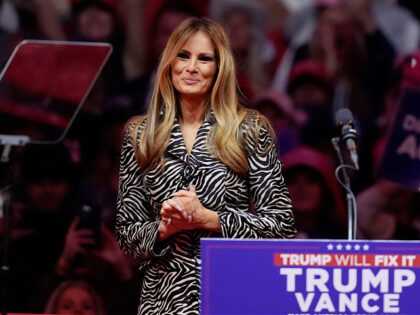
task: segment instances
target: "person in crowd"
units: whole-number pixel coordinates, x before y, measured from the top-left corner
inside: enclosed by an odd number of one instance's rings
[[[414,192],[396,183],[383,179],[378,179],[370,186],[359,193],[356,198],[358,209],[358,238],[367,239],[383,239],[406,240],[420,240],[420,218],[418,210],[420,207],[420,196],[419,192]]]
[[[299,143],[299,136],[298,129],[304,124],[308,118],[305,112],[296,108],[291,98],[286,94],[274,91],[268,90],[259,94],[253,99],[251,101],[251,107],[257,110],[266,117],[268,118],[274,130],[277,139],[276,143],[277,153],[279,157],[280,157]]]
[[[126,257],[120,250],[112,232],[102,224],[98,209],[87,209],[88,205],[83,206],[84,214],[78,197],[79,167],[72,161],[69,151],[63,144],[58,145],[27,145],[20,156],[19,170],[21,183],[15,190],[11,204],[12,221],[9,263],[11,267],[9,286],[8,310],[15,312],[41,312],[49,293],[56,284],[64,279],[78,277],[89,279],[103,289],[109,303],[114,305],[110,314],[124,314],[124,312],[119,313],[114,309],[124,310],[124,307],[132,306],[131,282],[135,279],[134,272],[137,262]],[[128,314],[135,309],[136,305],[125,313]],[[92,211],[86,214],[86,209]]]
[[[64,281],[53,291],[47,302],[44,312],[46,314],[67,314],[90,315],[106,315],[107,313],[104,306],[103,299],[91,285],[84,281],[78,280],[80,281]]]
[[[148,4],[152,7],[149,11],[147,22],[143,27],[148,35],[147,37],[151,44],[150,47],[151,52],[148,57],[149,63],[149,70],[151,74],[148,83],[146,103],[149,103],[153,94],[153,90],[156,80],[156,73],[160,58],[166,46],[168,40],[174,29],[184,20],[190,17],[202,17],[205,13],[203,8],[197,5],[197,1],[189,0],[166,0],[160,1],[161,3],[150,0]],[[156,3],[160,4],[152,11],[154,4],[156,7]]]
[[[401,99],[406,87],[417,89],[420,87],[420,52],[418,51],[400,57],[396,61],[391,85],[386,94],[386,105],[384,114],[377,121],[381,132],[372,150],[371,157],[375,172],[375,181],[357,195],[358,214],[358,237],[369,239],[420,239],[420,219],[418,210],[420,207],[420,197],[419,192],[411,191],[399,184],[385,179],[381,177],[381,161],[384,154],[387,143],[387,138],[392,129],[393,123],[399,107],[398,103]]]
[[[68,137],[79,142],[83,167],[89,165],[94,157],[97,140],[100,136],[98,123],[110,104],[131,112],[130,116],[144,112],[149,76],[146,59],[147,54],[146,43],[143,27],[143,20],[145,0],[71,0],[70,15],[67,23],[61,20],[55,8],[55,1],[32,0],[34,11],[42,37],[51,40],[67,40],[87,42],[106,42],[112,45],[113,51],[102,70],[76,118],[70,131]]]
[[[115,217],[116,213],[115,204],[118,188],[119,165],[120,159],[120,147],[125,123],[131,115],[129,112],[119,109],[116,106],[111,109],[105,111],[99,124],[99,134],[97,143],[94,149],[93,157],[84,170],[80,185],[80,198],[82,202],[101,209],[101,220],[109,229],[113,230],[115,225]]]
[[[212,0],[210,4],[210,17],[221,23],[225,28],[229,36],[231,43],[237,68],[237,77],[240,88],[246,98],[246,103],[251,98],[268,87],[269,83],[268,66],[275,57],[275,50],[273,45],[266,37],[267,28],[265,7],[257,1],[253,0],[248,1],[232,0],[225,1],[219,0]]]
[[[11,267],[9,301],[9,311],[22,312],[41,311],[35,296],[42,300],[44,292],[41,288],[54,270],[63,245],[67,229],[74,216],[73,206],[75,197],[74,191],[77,169],[71,159],[68,150],[62,145],[47,146],[27,145],[21,154],[19,166],[21,184],[15,187],[10,206],[13,219],[11,230],[10,255],[9,262]]]
[[[116,236],[122,250],[141,259],[140,268],[144,272],[138,314],[199,314],[200,270],[200,237],[256,238],[289,238],[295,235],[294,221],[290,198],[282,174],[282,166],[277,157],[272,130],[268,122],[257,112],[245,109],[239,104],[236,87],[234,60],[227,35],[219,24],[205,18],[190,18],[181,23],[173,32],[164,51],[158,68],[156,85],[147,115],[134,118],[127,125],[121,155],[120,179],[116,228]],[[250,211],[252,202],[254,211]]]
[[[131,292],[134,282],[138,278],[134,276],[134,271],[137,266],[137,261],[124,255],[120,250],[113,234],[108,228],[99,223],[95,223],[88,219],[80,213],[72,222],[68,229],[62,249],[62,251],[57,260],[55,271],[58,279],[86,279],[99,288],[101,288],[101,294],[106,298],[105,304],[110,314],[130,314],[136,309],[137,297]],[[85,210],[95,212],[94,208],[84,204]]]
[[[285,166],[284,171],[285,180],[290,192],[293,203],[297,232],[296,238],[335,239],[347,238],[346,232],[345,217],[346,219],[344,197],[334,176],[334,162],[329,156],[313,148],[301,145],[296,147],[285,154],[282,158]]]
[[[335,136],[335,130],[333,120],[333,85],[332,80],[327,71],[324,63],[311,59],[307,59],[296,63],[290,74],[288,88],[288,92],[293,102],[296,109],[304,113],[306,118],[299,126],[298,131],[299,143],[313,147],[328,154],[333,154],[333,148],[331,144],[331,138]]]
[[[60,20],[55,4],[51,1],[32,0],[35,14],[38,24],[39,30],[44,37],[51,40],[72,40],[92,42],[107,42],[113,44],[114,55],[118,60],[111,60],[115,62],[113,66],[123,73],[115,73],[128,80],[134,79],[142,75],[144,71],[143,67],[145,66],[143,60],[145,56],[144,41],[142,30],[142,26],[140,23],[143,10],[144,1],[140,0],[125,0],[118,2],[114,0],[71,0],[71,13],[68,28],[65,28],[64,22]]]
[[[315,13],[316,19],[305,17],[305,21],[313,21],[310,28],[304,20],[297,24],[302,31],[297,33],[279,67],[272,85],[272,89],[281,90],[286,87],[290,71],[296,62],[310,58],[324,63],[326,68],[336,87],[345,87],[347,95],[347,105],[363,120],[370,121],[383,110],[383,95],[388,83],[387,79],[392,70],[392,66],[395,55],[395,49],[383,32],[378,23],[378,19],[374,14],[370,1],[349,1],[345,0],[329,1],[316,1]]]

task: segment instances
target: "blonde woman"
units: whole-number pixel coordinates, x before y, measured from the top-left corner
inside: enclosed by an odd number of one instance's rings
[[[53,291],[46,305],[44,312],[46,314],[69,314],[92,315],[106,315],[102,299],[93,287],[84,281],[78,280],[80,281],[64,281]]]
[[[246,110],[239,105],[236,92],[235,67],[228,38],[220,25],[208,19],[190,18],[181,23],[173,32],[163,53],[158,70],[156,84],[147,115],[135,118],[128,122],[122,149],[116,235],[122,249],[142,260],[140,268],[144,273],[138,314],[199,314],[200,272],[200,237],[249,238],[289,238],[295,235],[294,222],[288,191],[285,186],[281,170],[281,164],[277,158],[270,126],[266,120],[256,112]]]

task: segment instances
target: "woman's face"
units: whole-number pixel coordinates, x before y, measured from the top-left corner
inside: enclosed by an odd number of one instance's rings
[[[250,17],[244,12],[239,10],[230,13],[226,16],[224,21],[224,25],[229,35],[232,47],[234,51],[247,52],[252,41],[252,35],[251,22]]]
[[[59,211],[63,205],[69,195],[70,191],[70,186],[69,181],[65,179],[61,179],[45,178],[46,179],[37,180],[28,182],[25,187],[28,200],[31,206],[36,209],[46,211],[51,213]]]
[[[211,40],[208,35],[200,31],[192,35],[184,45],[171,65],[172,73],[172,81],[175,88],[180,94],[181,98],[192,98],[200,102],[208,98],[210,89],[213,83],[217,68],[214,47]]]
[[[78,30],[81,35],[87,39],[94,41],[105,41],[109,40],[113,31],[114,25],[114,19],[110,13],[94,6],[90,6],[92,7],[87,8],[80,13],[77,18],[77,24]]]
[[[287,185],[293,205],[295,211],[304,212],[306,213],[316,211],[321,204],[322,200],[322,184],[316,179],[312,176],[308,174],[303,171],[297,171],[293,176],[289,177],[287,181]]]
[[[93,298],[88,291],[82,288],[78,287],[70,287],[64,291],[58,301],[57,307],[55,313],[60,314],[67,314],[90,315],[97,315],[95,308],[95,304]]]
[[[157,59],[162,54],[170,36],[176,27],[184,20],[190,17],[188,14],[180,12],[170,11],[166,11],[168,12],[164,12],[157,22],[155,32],[152,37],[153,42],[152,43],[153,51]]]

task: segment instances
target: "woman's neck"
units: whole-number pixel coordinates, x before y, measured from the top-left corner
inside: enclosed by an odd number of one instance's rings
[[[207,100],[204,100],[197,102],[197,100],[183,98],[180,103],[180,107],[182,119],[183,124],[194,125],[198,124],[201,125],[205,114],[207,110]]]

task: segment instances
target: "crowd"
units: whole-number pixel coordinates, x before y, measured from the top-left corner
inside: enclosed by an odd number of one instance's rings
[[[120,153],[124,126],[130,117],[144,113],[151,96],[158,60],[173,29],[184,19],[191,16],[206,16],[221,23],[228,32],[235,57],[238,86],[243,104],[264,114],[272,124],[277,138],[277,152],[284,165],[284,175],[291,197],[299,238],[347,238],[345,194],[333,176],[338,160],[330,139],[338,135],[334,121],[335,111],[347,106],[353,113],[360,138],[359,144],[360,171],[349,173],[358,206],[358,239],[420,239],[420,194],[379,176],[380,163],[404,85],[420,89],[420,21],[417,1],[369,0],[119,0],[0,0],[0,67],[4,66],[12,50],[21,39],[35,39],[112,43],[113,52],[63,143],[52,145],[32,145],[14,149],[8,170],[11,181],[11,218],[9,298],[7,307],[10,312],[77,314],[136,314],[139,278],[137,261],[121,253],[114,236]],[[11,119],[8,113],[0,111],[0,125]],[[0,237],[4,237],[5,223],[0,216]]]

